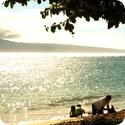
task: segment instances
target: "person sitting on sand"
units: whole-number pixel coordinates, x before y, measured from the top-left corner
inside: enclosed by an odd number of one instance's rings
[[[76,117],[76,115],[75,110],[76,112],[75,106],[71,106],[70,115],[70,117]]]
[[[83,112],[85,115],[85,110],[81,108],[81,105],[79,104],[78,103],[75,113],[77,117],[80,116],[82,117]]]
[[[113,105],[112,105],[110,109],[109,107],[108,113],[116,113],[116,111]]]
[[[95,115],[96,113],[99,114],[103,114],[104,112],[102,111],[106,110],[109,111],[109,103],[112,97],[110,96],[112,95],[107,95],[107,96],[100,99],[92,103],[92,114]],[[107,106],[107,108],[103,108],[106,106]]]

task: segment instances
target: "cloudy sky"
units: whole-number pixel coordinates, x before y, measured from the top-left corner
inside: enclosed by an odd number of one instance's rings
[[[46,18],[44,21],[41,17],[40,12],[47,4],[45,3],[41,5],[38,6],[36,2],[30,2],[28,7],[21,7],[21,5],[16,5],[14,9],[6,8],[2,6],[4,5],[0,5],[0,39],[5,39],[18,42],[23,42],[50,43],[58,43],[79,45],[88,46],[106,47],[111,48],[116,48],[125,49],[125,25],[120,25],[119,29],[113,28],[109,30],[107,28],[107,24],[105,21],[101,20],[96,22],[96,21],[91,20],[91,22],[87,22],[83,19],[81,20],[79,19],[76,24],[75,33],[73,37],[71,33],[62,30],[57,32],[54,34],[50,32],[46,32],[44,26],[45,24],[49,26],[54,22],[64,20],[65,17],[61,16],[63,15],[57,16],[52,17],[54,18]],[[125,5],[125,0],[120,0],[123,1]],[[3,0],[0,0],[1,4]]]

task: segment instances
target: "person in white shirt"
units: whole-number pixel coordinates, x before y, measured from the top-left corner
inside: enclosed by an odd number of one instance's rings
[[[100,99],[92,103],[92,114],[94,115],[99,114],[103,114],[104,113],[104,109],[105,110],[109,111],[109,103],[112,97],[110,96],[112,95],[107,95],[107,96]],[[105,108],[106,105],[107,108]]]

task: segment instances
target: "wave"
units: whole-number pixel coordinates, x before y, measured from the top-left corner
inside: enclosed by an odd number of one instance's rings
[[[96,96],[90,96],[78,97],[66,98],[62,98],[58,100],[54,100],[49,103],[48,105],[51,106],[56,106],[67,105],[73,103],[77,103],[82,102],[86,100],[90,100],[99,98],[102,96],[98,96],[94,95]]]

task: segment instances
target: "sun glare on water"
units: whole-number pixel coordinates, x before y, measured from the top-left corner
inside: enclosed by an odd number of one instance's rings
[[[12,57],[16,58],[19,57],[17,58],[26,57],[28,58],[33,57],[93,57],[108,56],[125,56],[125,53],[79,53],[75,52],[71,53],[57,53],[51,52],[53,53],[47,52],[48,53],[36,52],[10,52],[12,53],[6,52],[1,52],[0,55],[0,57]]]

